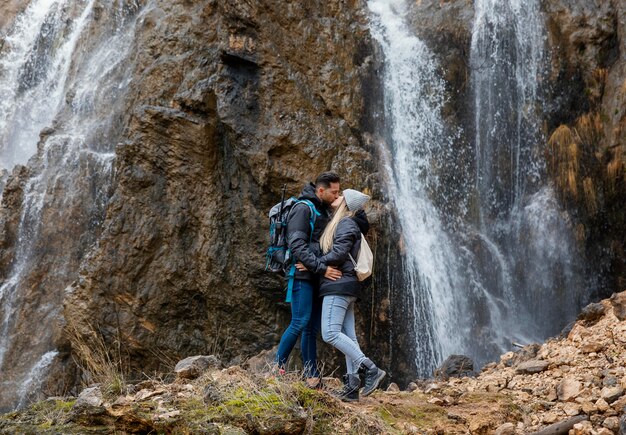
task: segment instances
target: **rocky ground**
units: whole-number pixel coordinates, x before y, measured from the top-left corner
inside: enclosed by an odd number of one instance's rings
[[[262,357],[242,365],[223,368],[215,356],[196,356],[179,362],[172,377],[146,379],[140,383],[105,382],[85,388],[78,397],[50,398],[22,411],[0,416],[0,433],[199,433],[224,434],[257,433],[263,434],[340,433],[498,434],[542,434],[605,435],[626,433],[626,351],[626,291],[598,303],[589,305],[568,332],[541,345],[534,344],[502,356],[499,362],[489,364],[475,377],[447,377],[442,369],[438,378],[413,382],[402,392],[395,384],[355,403],[342,403],[331,394],[340,385],[337,379],[326,377],[323,390],[308,389],[295,372],[278,377],[267,365],[258,364]]]

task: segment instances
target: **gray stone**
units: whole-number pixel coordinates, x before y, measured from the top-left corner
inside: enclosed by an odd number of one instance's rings
[[[548,361],[540,360],[528,360],[530,361],[523,362],[516,367],[516,372],[519,374],[532,374],[541,372],[547,369],[550,363]]]
[[[619,293],[616,293],[612,295],[610,299],[613,310],[614,315],[621,321],[626,320],[626,294],[623,292]]]
[[[182,360],[177,363],[174,370],[178,377],[182,378],[191,379],[199,377],[200,375],[210,367],[220,367],[221,363],[218,358],[212,355],[210,356],[205,356],[199,355],[197,356],[189,357]]]
[[[84,389],[79,395],[73,407],[89,406],[98,407],[102,405],[103,399],[101,390],[99,386],[96,386]]]
[[[587,326],[592,325],[596,323],[604,316],[605,312],[605,306],[601,303],[592,303],[583,308],[577,318],[579,320],[584,321]]]
[[[390,383],[386,391],[391,392],[398,392],[400,391],[399,387],[396,383],[392,382],[393,383]]]
[[[609,417],[604,420],[602,424],[605,427],[613,431],[617,431],[620,427],[620,420],[618,417],[612,416],[614,417]]]
[[[407,387],[405,391],[412,392],[418,389],[418,385],[414,382],[410,382]]]
[[[601,391],[601,396],[606,402],[611,403],[615,401],[619,398],[624,394],[624,389],[620,386],[614,386],[612,387],[604,387]]]
[[[497,428],[494,435],[515,435],[515,425],[512,423],[508,422],[503,424]]]
[[[462,355],[450,355],[434,372],[436,378],[443,379],[445,380],[454,377],[475,376],[473,361],[469,357]]]

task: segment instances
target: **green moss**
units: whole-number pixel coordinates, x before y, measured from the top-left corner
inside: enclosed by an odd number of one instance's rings
[[[398,430],[393,428],[400,423],[410,423],[420,429],[427,429],[448,422],[447,412],[444,408],[434,405],[425,403],[420,405],[398,404],[391,406],[381,406],[378,410],[378,414],[383,422],[388,426],[390,432],[395,432]]]

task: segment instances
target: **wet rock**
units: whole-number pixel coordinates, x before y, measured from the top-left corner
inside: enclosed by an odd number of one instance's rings
[[[186,379],[192,379],[199,376],[210,367],[218,368],[222,365],[218,358],[212,355],[208,356],[203,356],[199,355],[197,356],[189,357],[182,360],[177,363],[174,370],[178,377]]]
[[[605,306],[601,303],[591,303],[582,309],[577,318],[579,320],[585,322],[585,324],[589,326],[594,324],[604,316],[605,312]]]
[[[446,380],[452,377],[458,377],[471,376],[475,375],[473,361],[469,357],[462,355],[450,355],[434,372],[435,377],[441,379]]]

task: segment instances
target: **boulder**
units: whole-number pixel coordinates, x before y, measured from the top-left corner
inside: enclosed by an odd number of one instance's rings
[[[577,318],[579,321],[583,321],[588,326],[592,325],[598,322],[604,315],[606,309],[602,303],[592,303],[583,308],[583,310],[579,314]]]
[[[203,356],[199,355],[197,356],[189,357],[182,360],[177,363],[174,370],[178,377],[188,379],[198,378],[200,375],[210,367],[220,368],[221,363],[218,358],[212,355],[208,356]]]
[[[582,384],[577,380],[573,378],[568,378],[563,379],[557,386],[557,395],[560,401],[567,402],[575,399],[580,393],[582,388]]]
[[[474,367],[474,362],[469,357],[462,355],[451,355],[435,370],[434,374],[436,378],[447,380],[446,379],[453,377],[475,376]]]
[[[512,423],[508,422],[503,424],[497,428],[494,435],[515,435],[515,425]]]
[[[605,400],[609,404],[614,402],[624,394],[624,389],[619,384],[618,386],[608,387],[604,387],[601,391],[601,398]]]
[[[621,321],[626,320],[626,292],[622,292],[620,293],[616,293],[611,296],[610,300],[612,307],[614,315]]]
[[[393,382],[389,384],[386,391],[391,392],[399,392],[400,390],[399,386],[395,383]]]
[[[88,388],[84,389],[79,395],[74,405],[76,407],[90,406],[95,407],[100,407],[103,403],[103,398],[100,386],[95,386]]]
[[[541,372],[547,369],[550,364],[548,361],[542,360],[528,360],[530,361],[523,362],[516,367],[516,373],[523,374],[532,374]]]

